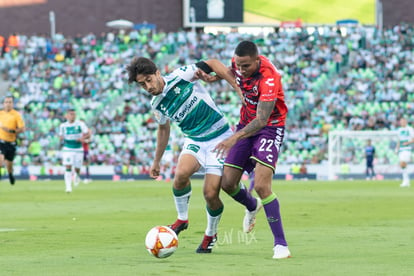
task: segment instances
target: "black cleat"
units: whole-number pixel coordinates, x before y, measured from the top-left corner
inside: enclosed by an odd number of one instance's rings
[[[196,251],[196,253],[211,253],[217,239],[217,235],[211,236],[207,236],[205,234],[202,242],[199,246]]]
[[[172,224],[167,226],[175,232],[177,236],[182,231],[188,228],[188,219],[187,221],[183,221],[178,219]]]
[[[9,180],[11,185],[14,185],[15,183],[15,176],[14,178],[13,174],[9,174]]]

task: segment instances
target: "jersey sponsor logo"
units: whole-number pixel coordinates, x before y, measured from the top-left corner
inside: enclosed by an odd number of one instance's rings
[[[79,134],[81,131],[81,127],[79,126],[69,126],[67,127],[66,128],[66,134],[70,135],[71,134]]]
[[[273,162],[273,156],[274,158],[273,154],[269,154],[266,156],[266,160],[271,163]]]
[[[255,101],[253,101],[246,97],[245,96],[245,101],[249,103],[250,104],[255,105],[259,104]]]
[[[189,103],[185,105],[183,109],[177,114],[175,115],[173,119],[178,122],[180,122],[186,115],[189,111],[198,101],[198,97],[196,96],[194,96],[189,102]]]
[[[273,86],[271,87],[275,86],[274,82],[274,78],[270,78],[266,80],[265,83],[266,85],[271,86]]]

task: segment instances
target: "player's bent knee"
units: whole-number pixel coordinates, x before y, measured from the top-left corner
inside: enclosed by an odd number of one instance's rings
[[[204,193],[204,197],[206,202],[215,202],[219,197],[217,192],[213,191],[205,191]]]
[[[268,197],[272,192],[272,190],[268,187],[264,187],[256,186],[255,189],[256,192],[261,199]]]
[[[230,194],[234,192],[237,188],[237,185],[233,185],[233,183],[222,181],[221,183],[221,187],[226,193]]]
[[[176,174],[174,178],[174,188],[179,189],[183,189],[188,185],[190,184],[190,179],[189,177],[184,175]]]

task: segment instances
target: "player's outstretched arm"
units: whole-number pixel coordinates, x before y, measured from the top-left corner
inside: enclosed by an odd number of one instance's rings
[[[225,66],[223,63],[216,59],[212,59],[205,61],[202,63],[198,63],[198,65],[203,65],[203,63],[207,65],[208,67],[203,68],[203,66],[198,67],[201,69],[196,72],[196,77],[203,80],[207,82],[213,82],[219,80],[224,79],[231,85],[238,95],[241,100],[242,104],[245,105],[245,101],[243,96],[242,91],[238,85],[237,86],[236,80],[231,68]],[[210,75],[209,72],[213,72],[217,75]]]
[[[216,59],[211,59],[204,62],[209,66],[211,71],[215,73],[220,79],[224,79],[235,89],[239,88],[238,87],[236,82],[235,77],[230,68],[226,67],[223,63]],[[203,69],[204,72],[208,73],[210,73],[202,68],[199,69]]]

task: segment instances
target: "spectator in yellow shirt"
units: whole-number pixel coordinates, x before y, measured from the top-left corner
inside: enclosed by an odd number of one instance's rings
[[[15,178],[13,174],[13,162],[16,152],[16,142],[17,134],[22,133],[25,128],[24,122],[20,113],[16,111],[13,107],[13,102],[14,98],[11,96],[6,96],[3,101],[3,110],[0,110],[0,168],[2,168],[5,161],[9,177],[10,185],[14,185],[15,181]]]

